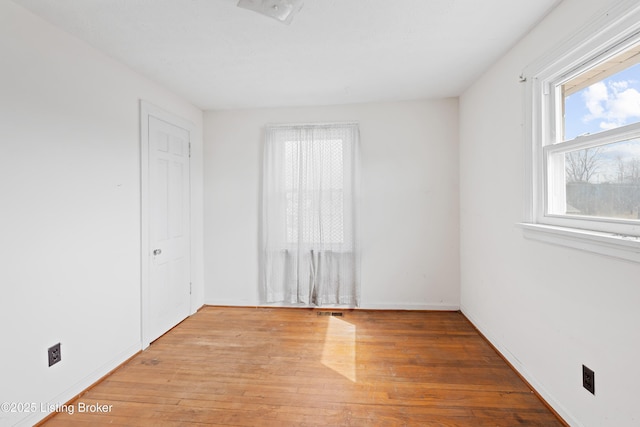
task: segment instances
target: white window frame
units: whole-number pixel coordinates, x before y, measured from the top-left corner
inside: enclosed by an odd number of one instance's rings
[[[640,123],[588,136],[560,144],[556,144],[557,121],[561,119],[555,109],[557,98],[557,87],[602,59],[610,57],[640,40],[640,4],[635,0],[622,0],[601,13],[577,33],[526,69],[522,76],[526,86],[525,97],[525,139],[527,144],[525,169],[526,183],[524,222],[520,224],[524,231],[525,237],[633,261],[640,262],[640,222],[615,219],[551,214],[547,213],[548,192],[547,187],[547,160],[551,154],[588,147],[595,142],[600,143],[607,140],[616,140],[625,135],[631,137],[640,135]]]

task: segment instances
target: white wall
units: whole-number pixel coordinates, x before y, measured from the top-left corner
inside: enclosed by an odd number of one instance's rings
[[[572,425],[597,426],[640,426],[640,415],[638,411],[640,375],[636,365],[640,357],[640,265],[567,248],[526,240],[516,224],[523,220],[524,186],[523,86],[517,80],[525,67],[585,24],[595,13],[613,1],[593,0],[566,0],[460,97],[460,166],[461,304],[463,312],[476,324],[563,416]],[[592,395],[582,388],[582,363],[595,370],[596,395]]]
[[[362,260],[362,308],[455,308],[459,307],[458,228],[458,108],[456,98],[442,100],[321,107],[205,112],[205,302],[211,304],[258,305],[258,231],[262,128],[268,123],[359,121],[361,133],[361,231],[363,251]]]
[[[203,116],[201,111],[79,41],[53,27],[11,2],[1,1],[0,6],[0,162],[0,287],[0,402],[63,403],[140,349],[140,209],[139,100],[144,99],[194,123],[201,133]],[[202,236],[202,134],[194,142],[194,235]],[[31,424],[46,415],[38,409],[34,415],[0,413],[0,425]],[[202,288],[202,238],[195,240],[196,289]],[[62,361],[49,369],[47,361],[47,347],[62,342]]]

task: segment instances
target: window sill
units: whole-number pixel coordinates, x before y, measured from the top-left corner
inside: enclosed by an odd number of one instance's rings
[[[624,236],[608,233],[531,223],[521,223],[517,225],[523,229],[523,234],[525,238],[581,250],[634,262],[640,263],[640,237]]]

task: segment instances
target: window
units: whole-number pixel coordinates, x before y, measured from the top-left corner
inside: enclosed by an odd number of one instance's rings
[[[586,248],[583,242],[576,244],[575,239],[589,240],[593,243],[619,246],[636,253],[623,258],[639,259],[640,245],[640,5],[633,1],[623,0],[602,14],[582,31],[528,68],[525,74],[528,87],[527,132],[529,148],[527,165],[529,186],[525,229],[556,233],[574,239],[572,246]]]
[[[317,140],[288,140],[284,142],[285,168],[284,174],[287,206],[286,224],[287,228],[287,242],[294,245],[300,240],[307,243],[326,244],[345,243],[344,217],[345,213],[344,192],[344,166],[345,158],[343,150],[344,140],[330,138]]]
[[[305,304],[309,305],[340,304],[354,306],[358,304],[358,286],[359,258],[356,234],[356,196],[357,184],[356,155],[359,136],[358,125],[354,123],[328,123],[328,124],[272,125],[266,127],[264,146],[262,204],[262,245],[260,269],[263,303]]]
[[[554,82],[550,101],[557,114],[547,118],[555,129],[554,135],[544,147],[544,159],[546,163],[546,215],[605,219],[613,223],[635,223],[640,217],[640,128],[637,124],[640,120],[640,41],[635,40],[629,47],[623,45],[619,53],[592,60],[574,72]],[[590,224],[588,228],[600,228],[597,224]]]

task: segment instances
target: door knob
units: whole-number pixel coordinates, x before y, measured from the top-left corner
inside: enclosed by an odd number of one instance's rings
[[[155,256],[161,254],[162,250],[160,249],[156,249],[154,250],[153,251],[153,255]]]

